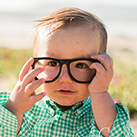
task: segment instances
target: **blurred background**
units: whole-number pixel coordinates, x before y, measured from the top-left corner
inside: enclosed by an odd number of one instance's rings
[[[19,71],[28,58],[32,56],[33,38],[34,26],[36,25],[34,21],[41,18],[47,14],[57,9],[65,7],[75,7],[83,9],[87,11],[91,12],[99,17],[106,26],[108,33],[109,38],[108,41],[108,53],[112,56],[114,60],[114,64],[115,74],[110,87],[110,92],[116,103],[117,102],[121,102],[126,105],[130,113],[131,119],[137,119],[137,0],[117,0],[113,1],[107,0],[0,0],[0,91],[6,91],[11,92],[18,78]],[[133,129],[137,128],[137,122],[132,122]],[[137,133],[137,129],[133,131]]]

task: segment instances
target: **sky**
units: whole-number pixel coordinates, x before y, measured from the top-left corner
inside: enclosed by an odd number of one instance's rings
[[[33,30],[34,25],[35,25],[33,21],[39,19],[44,16],[48,13],[53,11],[59,8],[66,7],[77,7],[88,11],[93,13],[99,17],[104,23],[107,27],[109,33],[117,34],[127,36],[137,36],[137,0],[0,0],[0,45],[5,45],[9,43],[6,43],[7,36],[10,42],[10,44],[16,40],[14,39],[18,36],[16,35],[21,36],[19,38],[29,36],[30,34]],[[19,41],[21,44],[24,39],[22,38],[21,42]],[[14,46],[17,42],[17,39],[15,44],[14,42]]]
[[[66,1],[68,0],[0,0],[0,11],[19,11],[24,10],[31,7],[31,6],[36,5],[40,3],[45,3],[45,2],[49,3],[50,2],[52,3],[53,2],[59,5],[59,6],[66,5],[68,2],[69,1],[69,3],[77,3],[82,4],[89,3],[89,2],[90,1],[90,3],[94,4],[109,5],[118,6],[122,5],[123,6],[136,6],[137,8],[137,0],[70,0]]]

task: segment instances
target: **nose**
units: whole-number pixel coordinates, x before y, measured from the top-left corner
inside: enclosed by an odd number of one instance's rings
[[[65,63],[62,67],[62,68],[59,78],[58,78],[60,83],[66,83],[64,82],[68,83],[66,82],[71,83],[72,83],[72,79],[70,77],[68,73],[68,69],[66,64]]]

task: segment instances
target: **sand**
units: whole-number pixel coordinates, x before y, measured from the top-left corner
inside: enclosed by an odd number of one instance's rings
[[[128,62],[137,66],[137,37],[135,38],[124,37],[120,36],[122,37],[118,36],[113,36],[109,38],[108,45],[108,53],[113,57],[120,61],[122,61],[128,63]]]

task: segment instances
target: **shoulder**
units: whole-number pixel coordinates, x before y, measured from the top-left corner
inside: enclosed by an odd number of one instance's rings
[[[117,115],[112,127],[111,132],[111,136],[117,136],[119,132],[119,136],[122,135],[120,136],[124,135],[132,137],[133,135],[132,129],[131,128],[129,124],[130,120],[129,113],[128,114],[128,109],[121,103],[116,103],[115,106],[116,104],[117,111]]]
[[[122,118],[123,120],[128,121],[130,119],[129,116],[128,109],[125,107],[127,106],[125,106],[121,103],[116,103],[115,106],[116,104],[117,112],[117,116],[118,118]]]
[[[0,104],[5,104],[9,98],[10,94],[11,93],[5,92],[0,92]]]
[[[8,92],[0,92],[0,97],[7,96],[9,97],[10,95],[10,93]]]

